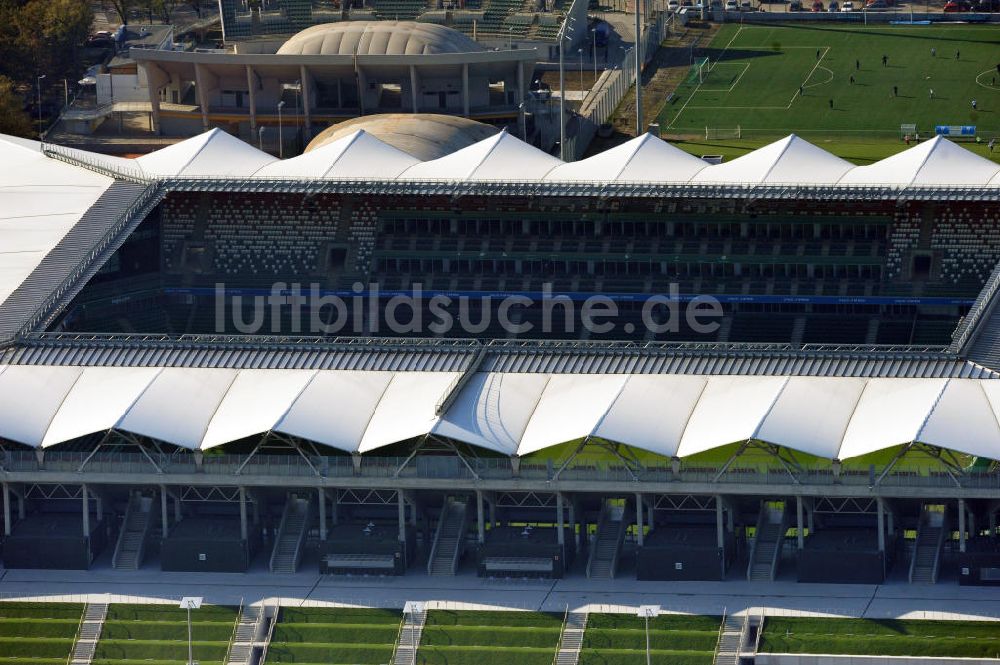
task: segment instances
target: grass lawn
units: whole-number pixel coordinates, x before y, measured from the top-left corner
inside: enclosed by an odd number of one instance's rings
[[[273,634],[267,660],[274,663],[347,664],[367,665],[389,662],[402,618],[400,611],[357,608],[284,608],[281,613]]]
[[[922,136],[931,137],[935,125],[976,125],[980,132],[995,132],[1000,114],[1000,75],[996,68],[1000,58],[991,26],[891,26],[817,25],[728,25],[724,26],[710,45],[697,56],[709,58],[709,66],[701,81],[695,77],[679,86],[671,103],[665,105],[658,119],[665,135],[694,139],[678,145],[696,154],[724,154],[729,159],[793,132],[855,163],[869,163],[905,148],[898,135],[901,123],[914,123]],[[704,140],[705,128],[738,128],[742,129],[742,139]],[[985,144],[974,147],[981,154],[989,154]],[[882,67],[881,55],[888,55],[888,65]],[[971,100],[977,100],[978,110],[972,110]]]
[[[863,655],[929,656],[984,658],[1000,658],[1000,623],[993,622],[901,620],[880,620],[776,617],[766,619],[759,650],[764,653],[801,653]]]
[[[186,611],[170,605],[141,605],[111,604],[95,653],[94,665],[156,665],[181,664],[187,662],[187,636]],[[192,613],[193,656],[204,665],[221,665],[225,657],[238,613],[238,608],[206,605]]]
[[[71,651],[84,607],[78,604],[17,602],[1,602],[0,607],[0,665],[29,662],[33,665],[52,665],[65,662]]]
[[[708,665],[712,664],[721,618],[713,616],[662,615],[650,621],[650,642],[652,661],[658,663],[688,665]],[[594,614],[589,617],[581,654],[581,665],[613,665],[644,662],[645,656],[646,635],[644,621],[633,615],[623,614]]]
[[[418,663],[429,665],[504,665],[511,663],[530,665],[548,665],[552,662],[559,639],[563,616],[558,614],[527,612],[481,611],[448,611],[436,610],[429,612],[418,652]]]

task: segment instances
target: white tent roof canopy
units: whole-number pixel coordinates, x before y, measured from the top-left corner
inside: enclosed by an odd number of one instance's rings
[[[0,367],[0,437],[34,447],[45,447],[114,428],[197,451],[276,431],[359,455],[429,433],[508,455],[527,455],[562,443],[594,437],[628,445],[660,455],[683,458],[753,438],[825,459],[847,459],[914,442],[992,459],[1000,459],[1000,381],[982,379],[731,376],[587,374],[478,373],[468,381],[444,415],[435,412],[460,375],[455,372],[97,367],[19,366]]]

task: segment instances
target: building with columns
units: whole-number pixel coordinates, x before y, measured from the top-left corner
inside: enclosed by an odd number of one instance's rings
[[[312,26],[287,41],[274,53],[135,51],[132,55],[149,84],[152,123],[155,133],[183,135],[218,126],[257,142],[259,127],[283,125],[290,135],[299,129],[305,142],[327,125],[361,115],[390,112],[427,112],[451,114],[493,122],[514,121],[526,96],[537,53],[530,49],[489,50],[457,31],[443,26],[406,21],[355,21]]]

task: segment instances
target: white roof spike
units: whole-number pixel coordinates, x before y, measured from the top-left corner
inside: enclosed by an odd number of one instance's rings
[[[783,139],[767,145],[729,162],[711,166],[698,173],[691,181],[701,183],[780,184],[790,183],[819,184],[835,182],[852,168],[852,164],[792,134]]]
[[[544,177],[546,181],[572,182],[577,181],[592,182],[596,181],[639,182],[687,182],[697,173],[707,166],[706,162],[648,133],[644,134],[620,145],[586,159],[557,166]]]
[[[197,136],[141,157],[135,161],[147,174],[161,176],[204,176],[219,177],[248,176],[277,159],[234,137],[219,129],[215,128]]]
[[[837,184],[877,185],[881,184],[902,186],[911,185],[957,185],[980,186],[999,183],[997,179],[1000,166],[961,147],[942,136],[937,136],[932,139],[911,148],[869,165],[856,167],[847,173]]]
[[[359,129],[332,142],[288,160],[270,162],[255,173],[255,177],[355,179],[394,178],[406,169],[419,163],[418,159],[382,141],[363,129]]]
[[[408,180],[432,180],[511,181],[540,180],[555,167],[564,162],[525,143],[504,131],[439,159],[420,163],[406,170],[399,178]]]

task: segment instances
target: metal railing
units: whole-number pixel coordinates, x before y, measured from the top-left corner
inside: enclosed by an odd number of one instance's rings
[[[717,642],[715,646],[713,658],[713,665],[717,663],[723,635],[724,633],[727,617],[727,608],[724,606],[722,613],[719,629],[717,636]]]
[[[720,476],[721,467],[698,466],[674,471],[666,459],[662,465],[636,470],[608,462],[582,462],[559,470],[552,461],[534,465],[522,459],[516,473],[511,458],[460,458],[456,456],[418,456],[411,459],[400,457],[363,456],[359,468],[349,455],[312,457],[309,462],[295,454],[257,454],[246,464],[246,455],[205,453],[199,465],[194,456],[184,451],[171,454],[154,452],[100,452],[46,451],[41,461],[34,450],[7,450],[0,453],[0,464],[8,474],[29,473],[73,474],[84,478],[89,474],[120,474],[195,475],[213,478],[214,482],[234,484],[239,476],[314,479],[383,479],[389,481],[404,479],[461,480],[473,483],[496,480],[562,482],[667,483],[679,485],[686,483],[710,484],[718,487],[734,485],[757,486],[849,486],[868,493],[875,488],[956,488],[956,477],[960,488],[1000,490],[1000,473],[987,471],[967,471],[954,477],[944,470],[919,474],[909,470],[893,470],[877,482],[879,467],[841,472],[838,477],[829,465],[802,468],[792,477],[786,468],[762,468],[730,469]]]
[[[222,665],[229,665],[231,653],[238,629],[242,619],[245,598],[241,597],[238,609],[231,634],[228,642],[226,654]]]
[[[948,348],[950,352],[961,353],[972,339],[980,321],[991,308],[995,296],[1000,286],[1000,263],[998,263],[970,309],[959,325],[951,344]]]
[[[569,613],[568,605],[566,605],[564,611],[564,615],[558,641],[553,656],[553,665],[557,665],[559,654],[562,648],[567,626]]]

